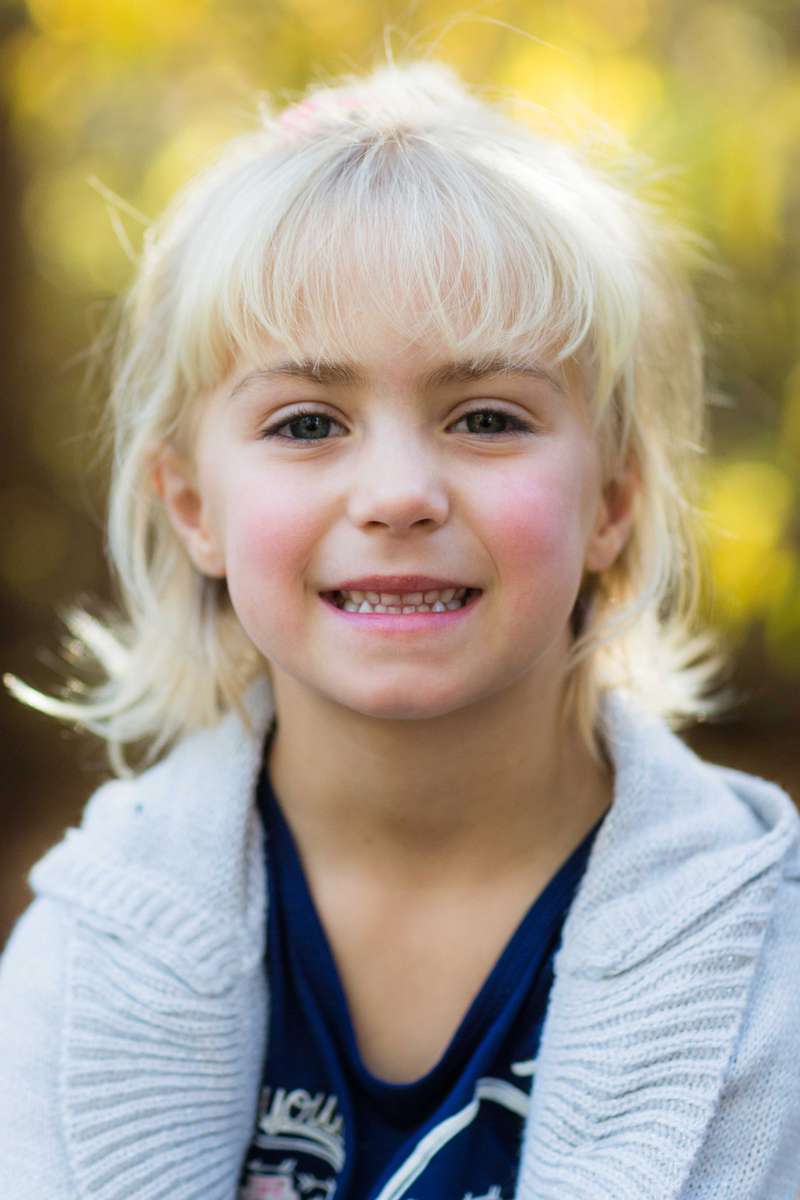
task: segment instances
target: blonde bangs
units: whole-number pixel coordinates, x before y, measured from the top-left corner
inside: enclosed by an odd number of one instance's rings
[[[188,388],[201,392],[217,384],[238,352],[256,356],[269,338],[298,360],[313,354],[319,361],[363,361],[365,329],[388,328],[401,340],[435,346],[455,357],[479,360],[496,354],[538,356],[557,362],[575,356],[587,345],[587,360],[603,365],[604,382],[595,375],[593,393],[600,409],[635,334],[622,292],[627,266],[618,256],[611,271],[574,205],[575,229],[564,223],[563,196],[549,195],[538,171],[495,149],[491,167],[467,147],[439,146],[432,134],[400,132],[391,137],[373,135],[341,145],[315,144],[288,158],[275,155],[268,174],[261,161],[235,175],[198,225],[183,261],[182,295],[191,298],[177,308],[177,344],[183,348],[182,368]],[[597,344],[596,316],[600,310],[614,329],[607,347]]]

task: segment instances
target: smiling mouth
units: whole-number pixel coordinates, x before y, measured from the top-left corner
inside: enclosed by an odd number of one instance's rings
[[[386,593],[351,591],[333,591],[322,593],[323,598],[339,609],[348,612],[370,614],[410,615],[417,613],[433,613],[452,612],[464,607],[480,594],[480,589],[465,587],[423,591],[412,593]]]

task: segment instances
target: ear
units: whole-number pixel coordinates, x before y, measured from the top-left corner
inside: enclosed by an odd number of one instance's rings
[[[151,474],[152,485],[163,503],[171,523],[192,561],[201,573],[214,577],[225,577],[224,555],[209,525],[205,505],[192,468],[172,447],[166,445],[157,450]]]
[[[585,562],[585,570],[600,573],[611,567],[623,550],[630,536],[641,486],[640,475],[634,464],[629,463],[603,486],[594,527],[587,546]]]

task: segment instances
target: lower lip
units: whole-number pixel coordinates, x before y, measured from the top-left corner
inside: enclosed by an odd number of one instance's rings
[[[401,633],[438,632],[445,628],[459,623],[471,613],[484,593],[476,590],[469,597],[466,603],[459,609],[440,612],[405,614],[363,613],[354,613],[337,607],[335,603],[325,595],[321,595],[321,600],[332,613],[356,628],[378,633],[396,634]]]

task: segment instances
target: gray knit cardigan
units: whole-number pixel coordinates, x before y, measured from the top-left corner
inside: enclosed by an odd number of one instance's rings
[[[754,778],[701,763],[666,727],[613,696],[606,701],[607,737],[616,772],[616,791],[564,928],[521,1149],[517,1200],[796,1200],[800,1185],[800,822],[793,805],[779,789]],[[266,679],[247,692],[252,731],[232,712],[214,728],[184,739],[163,761],[131,781],[110,781],[93,794],[81,823],[37,863],[30,876],[36,898],[17,923],[0,964],[0,1197],[4,1200],[234,1200],[239,1172],[252,1133],[268,1026],[268,983],[265,970],[266,896],[263,832],[253,800],[263,738],[274,709]]]

